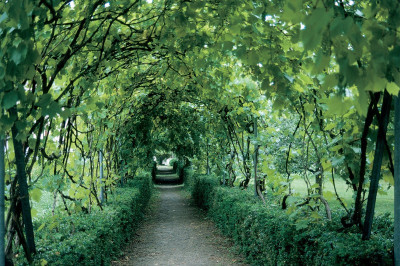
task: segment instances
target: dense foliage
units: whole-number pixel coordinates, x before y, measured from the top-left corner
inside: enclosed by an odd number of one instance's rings
[[[320,216],[323,208],[327,220],[340,219],[343,228],[358,228],[364,240],[370,239],[377,195],[387,193],[389,188],[400,184],[394,177],[400,163],[400,156],[395,153],[395,139],[400,137],[400,125],[395,129],[394,109],[396,105],[400,117],[400,101],[397,96],[400,89],[400,42],[398,36],[400,5],[396,0],[375,1],[325,0],[224,0],[220,1],[138,0],[95,1],[83,0],[11,0],[0,2],[0,145],[0,159],[5,158],[0,164],[0,180],[6,183],[5,195],[7,211],[6,220],[6,253],[9,259],[15,257],[21,244],[28,261],[37,250],[33,224],[37,210],[33,201],[40,201],[44,191],[54,195],[53,214],[59,207],[71,214],[101,209],[112,191],[142,168],[147,168],[158,151],[174,153],[181,161],[191,160],[195,169],[209,173],[216,173],[224,185],[252,189],[264,202],[271,192],[281,200],[279,205],[290,213],[298,213],[306,205],[309,217]],[[301,192],[295,183],[302,179],[307,189]],[[336,202],[344,212],[332,212],[332,202]],[[344,195],[348,190],[351,195],[349,201]],[[400,234],[395,242],[400,244]]]
[[[335,219],[331,222],[317,219],[310,221],[304,219],[303,215],[293,215],[289,216],[283,211],[276,208],[274,198],[269,198],[267,207],[264,207],[260,201],[256,200],[252,194],[242,190],[221,187],[216,181],[215,177],[209,176],[193,175],[194,180],[191,188],[193,198],[199,206],[208,210],[209,214],[223,232],[233,238],[241,251],[252,265],[393,265],[393,243],[391,239],[393,232],[392,221],[386,216],[378,217],[374,227],[376,234],[368,241],[363,241],[360,234],[351,229],[343,230],[339,219]],[[295,220],[303,220],[303,225]]]
[[[109,265],[113,259],[120,255],[123,248],[135,233],[137,227],[143,216],[144,211],[151,196],[152,188],[151,180],[149,175],[135,177],[135,180],[129,181],[126,186],[117,188],[110,198],[103,211],[98,210],[90,213],[91,214],[78,213],[68,216],[63,213],[59,213],[54,216],[48,216],[35,222],[35,228],[38,233],[37,241],[38,249],[34,259],[38,263],[53,265]],[[22,256],[18,263],[22,263],[24,258]]]

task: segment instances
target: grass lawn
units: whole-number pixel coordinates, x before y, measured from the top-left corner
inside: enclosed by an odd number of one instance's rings
[[[377,214],[390,213],[393,218],[394,210],[394,191],[393,186],[387,191],[388,184],[381,180],[380,183],[384,191],[380,193],[378,192],[375,211]],[[351,205],[354,201],[353,196],[353,192],[343,180],[336,178],[336,184],[337,192],[347,207],[351,207]],[[332,182],[329,180],[325,180],[323,189],[325,196],[329,203],[332,209],[337,208],[342,208],[339,203],[334,194],[334,190]],[[301,179],[295,179],[292,183],[292,187],[295,193],[297,193],[300,195],[307,195],[307,187],[305,182]],[[365,197],[368,198],[368,192]],[[365,201],[365,207],[367,202]]]

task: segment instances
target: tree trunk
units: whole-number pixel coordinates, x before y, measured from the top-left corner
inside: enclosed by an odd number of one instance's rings
[[[321,166],[319,168],[319,172],[315,177],[315,183],[318,184],[318,187],[316,188],[316,192],[317,194],[322,196],[323,194],[323,174],[322,176],[323,170]]]
[[[394,120],[395,134],[395,158],[394,167],[395,165],[394,174],[394,254],[395,266],[400,266],[400,95],[395,98],[395,116]]]
[[[210,175],[210,171],[209,160],[209,140],[207,137],[207,145],[206,149],[207,155],[207,164],[206,168],[207,167],[206,171],[207,175]]]
[[[100,203],[102,203],[103,205],[104,199],[104,194],[103,177],[103,154],[101,150],[100,149],[99,153],[100,175],[99,182],[100,180]]]
[[[392,96],[386,91],[385,91],[382,105],[382,109],[379,121],[379,125],[377,138],[372,172],[370,181],[370,185],[365,220],[363,228],[363,239],[366,240],[370,238],[371,231],[374,214],[376,199],[379,183],[383,155],[385,147],[385,143],[387,127],[389,121],[389,117],[391,106],[391,100]]]
[[[22,217],[25,229],[26,239],[29,253],[35,253],[36,251],[34,239],[34,234],[31,213],[31,209],[29,199],[29,194],[27,181],[27,177],[25,167],[25,159],[22,142],[19,140],[17,138],[19,131],[15,123],[12,127],[12,136],[14,147],[15,159],[16,161],[17,175],[19,187],[19,193],[22,210]],[[10,114],[14,116],[18,115],[15,107],[9,110]],[[27,254],[27,259],[31,255]]]
[[[258,194],[258,187],[257,170],[258,156],[258,152],[259,146],[257,140],[256,140],[255,140],[254,155],[254,160],[253,164],[254,168],[254,180],[255,196],[259,195]],[[257,118],[253,118],[254,120],[254,135],[255,139],[257,139],[258,135],[257,120]]]
[[[255,194],[256,198],[258,194],[258,198],[259,196],[263,202],[264,205],[266,205],[266,202],[261,190],[260,183],[260,182],[257,176],[257,167],[258,161],[259,145],[257,139],[258,135],[257,118],[254,118],[254,133],[255,141],[254,158],[254,174],[255,190]]]
[[[366,116],[362,135],[361,140],[361,151],[360,166],[358,182],[357,191],[355,202],[354,213],[352,217],[352,224],[356,224],[361,226],[361,221],[363,201],[362,200],[363,185],[365,180],[365,171],[366,167],[367,155],[368,137],[369,129],[373,121],[374,115],[374,106],[378,102],[380,97],[380,93],[371,94],[371,101],[368,108],[367,116]]]

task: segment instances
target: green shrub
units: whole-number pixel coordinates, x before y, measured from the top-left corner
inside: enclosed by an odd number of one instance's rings
[[[179,160],[176,158],[174,158],[169,161],[169,165],[172,166],[174,171],[178,170],[177,169]]]
[[[186,166],[183,162],[179,162],[177,167],[176,172],[179,178],[180,183],[183,183],[185,178],[185,172]]]
[[[210,196],[212,196],[212,192],[213,190],[216,186],[218,184],[215,177],[211,176],[203,175],[198,175],[200,176],[195,176],[193,181],[192,188],[192,197],[197,205],[201,208],[208,210],[210,206],[209,207],[210,201]]]
[[[190,168],[192,167],[186,167],[184,170],[184,177],[183,181],[185,185],[185,189],[189,190],[187,191],[192,191],[192,189],[194,182],[194,177],[193,179],[194,171]]]
[[[37,252],[35,259],[38,263],[43,260],[47,261],[49,265],[109,265],[112,259],[119,255],[123,246],[130,238],[133,234],[143,216],[144,210],[151,196],[152,188],[150,175],[140,177],[128,181],[125,187],[117,188],[115,192],[109,196],[108,202],[104,206],[103,211],[99,210],[93,210],[90,214],[76,213],[69,216],[66,215],[50,216],[35,224]],[[17,264],[25,264],[21,260]]]
[[[185,170],[189,164],[189,162],[188,161],[185,165],[185,161],[174,158],[170,162],[170,166],[173,166],[173,170],[175,171],[179,178],[180,183],[183,183],[185,180]]]
[[[157,174],[157,163],[154,161],[152,164],[151,170],[151,174],[153,183],[155,183]]]
[[[196,175],[193,179],[192,194],[194,201],[201,207],[207,210],[209,214],[223,233],[233,238],[235,242],[251,264],[256,265],[393,265],[393,222],[388,216],[376,217],[374,224],[374,234],[368,242],[361,239],[361,234],[352,229],[344,230],[341,225],[339,219],[328,222],[324,220],[320,221],[308,220],[308,225],[304,228],[296,227],[296,221],[299,217],[293,218],[288,215],[272,202],[267,202],[267,206],[262,205],[252,192],[233,188],[219,187],[216,177]],[[337,212],[334,217],[342,217]]]

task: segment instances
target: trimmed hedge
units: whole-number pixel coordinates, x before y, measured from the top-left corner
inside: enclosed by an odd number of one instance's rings
[[[193,199],[201,207],[207,210],[209,215],[216,223],[223,233],[233,238],[235,242],[251,264],[256,265],[393,265],[393,222],[388,216],[376,217],[374,224],[374,234],[369,241],[362,241],[360,233],[356,232],[355,228],[344,230],[341,225],[339,220],[309,223],[307,227],[299,230],[296,229],[295,221],[277,206],[264,206],[248,191],[244,191],[237,188],[220,187],[215,177],[195,175],[191,188]],[[342,217],[337,212],[334,217]]]
[[[152,164],[151,169],[151,174],[153,183],[157,182],[156,181],[157,171],[157,162],[154,161]]]
[[[190,192],[191,191],[193,190],[194,178],[193,179],[194,172],[191,167],[185,167],[184,169],[183,178],[183,182],[185,186],[185,189]]]
[[[179,162],[178,166],[177,167],[176,172],[179,178],[179,182],[182,183],[184,182],[185,176],[185,170],[186,166],[183,162]]]
[[[169,165],[172,166],[174,171],[176,171],[178,166],[179,160],[176,158],[174,158],[169,161]]]
[[[170,166],[172,166],[174,171],[175,171],[179,178],[179,182],[182,183],[185,181],[185,170],[187,166],[183,160],[178,160],[177,158],[173,158],[170,162]]]
[[[122,246],[128,242],[133,234],[143,216],[144,210],[147,205],[152,193],[152,185],[149,174],[148,176],[137,177],[133,180],[129,181],[124,187],[117,188],[115,192],[109,196],[109,200],[104,206],[104,210],[94,210],[89,214],[77,213],[70,216],[52,217],[48,217],[36,225],[42,227],[36,229],[36,235],[37,253],[34,260],[38,262],[45,260],[50,265],[109,265],[113,259],[121,253]]]

